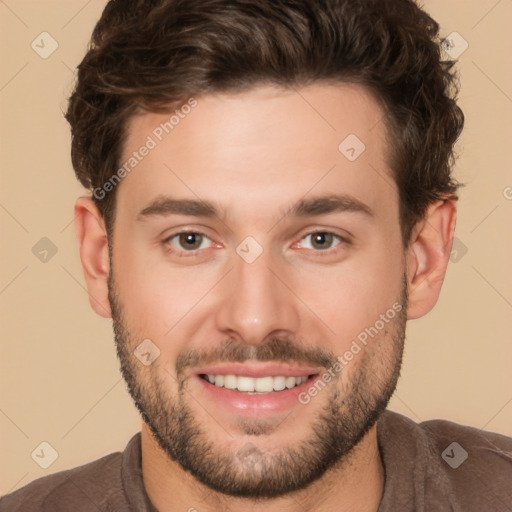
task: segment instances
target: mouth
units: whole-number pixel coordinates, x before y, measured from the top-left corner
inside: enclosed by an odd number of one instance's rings
[[[207,403],[212,404],[216,413],[220,409],[238,417],[242,416],[254,418],[288,413],[294,407],[303,407],[299,400],[299,395],[305,391],[317,381],[321,376],[322,369],[311,367],[307,368],[298,366],[270,363],[228,363],[197,369],[193,380],[194,384],[205,396]]]
[[[216,387],[221,388],[254,394],[266,394],[295,388],[301,385],[315,375],[299,376],[264,376],[255,378],[247,376],[230,374],[201,374],[198,376]]]

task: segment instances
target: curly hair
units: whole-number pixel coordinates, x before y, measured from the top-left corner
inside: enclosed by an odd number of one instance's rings
[[[295,88],[319,81],[360,84],[372,92],[383,107],[390,142],[388,159],[399,193],[400,226],[404,245],[408,245],[413,228],[424,216],[430,203],[442,199],[457,199],[456,190],[461,186],[451,175],[455,158],[453,147],[464,125],[464,115],[456,103],[458,88],[452,61],[442,61],[438,24],[412,0],[110,0],[95,28],[86,54],[78,69],[78,76],[65,116],[71,126],[72,138],[71,157],[76,176],[83,185],[92,190],[103,185],[116,171],[127,134],[128,121],[139,111],[166,112],[193,96],[215,92],[239,92],[265,84]],[[102,199],[94,198],[110,233],[115,216],[115,193],[114,189]]]

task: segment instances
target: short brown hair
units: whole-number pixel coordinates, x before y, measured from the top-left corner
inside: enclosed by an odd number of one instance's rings
[[[429,204],[439,199],[456,198],[458,184],[451,175],[454,159],[453,147],[463,127],[463,113],[455,102],[457,91],[453,62],[442,60],[438,24],[411,0],[110,0],[94,30],[89,48],[78,69],[78,77],[66,114],[72,130],[72,161],[77,177],[84,186],[92,190],[103,185],[117,170],[129,120],[139,109],[161,113],[193,96],[215,92],[231,92],[247,90],[262,84],[296,87],[319,81],[358,83],[371,90],[384,107],[387,128],[393,142],[389,144],[389,161],[400,195],[400,223],[404,245],[408,245],[413,226],[424,216]],[[110,232],[115,216],[115,189],[102,199],[94,198]]]

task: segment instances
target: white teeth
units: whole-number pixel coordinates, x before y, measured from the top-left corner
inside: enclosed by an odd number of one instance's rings
[[[296,384],[296,379],[293,377],[287,377],[285,382],[285,386],[290,389],[291,388],[293,388]]]
[[[208,381],[218,387],[224,387],[228,389],[236,390],[246,392],[268,393],[274,391],[281,391],[286,388],[291,389],[305,382],[308,377],[290,377],[278,376],[274,377],[270,376],[255,378],[245,376],[227,375],[214,375],[210,374],[206,376]]]
[[[224,378],[224,386],[228,389],[236,389],[237,387],[237,377],[233,375],[225,375]]]
[[[274,378],[272,377],[261,377],[263,378],[259,378],[255,379],[255,385],[254,387],[255,391],[260,392],[269,392],[273,391],[274,387]]]
[[[237,385],[237,389],[240,391],[253,392],[255,388],[255,379],[250,377],[240,376],[239,375]]]
[[[273,377],[273,389],[276,391],[280,391],[285,389],[286,385],[286,378],[281,376],[277,377]]]

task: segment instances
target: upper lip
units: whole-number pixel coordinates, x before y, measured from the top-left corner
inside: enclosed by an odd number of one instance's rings
[[[219,363],[217,364],[196,368],[194,373],[198,375],[233,375],[251,377],[256,378],[270,376],[298,377],[314,375],[322,371],[317,367],[294,366],[285,364],[267,363]]]

